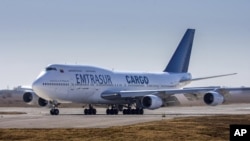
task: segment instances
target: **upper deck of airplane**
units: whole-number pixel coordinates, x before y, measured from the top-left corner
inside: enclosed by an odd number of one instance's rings
[[[64,71],[71,72],[75,72],[92,73],[99,72],[106,73],[123,74],[152,74],[156,75],[165,74],[165,75],[170,73],[166,72],[160,72],[162,71],[157,72],[153,72],[137,71],[120,71],[108,69],[100,67],[88,65],[81,65],[65,64],[51,64],[47,66],[45,70],[48,71],[53,71],[66,72]]]
[[[64,71],[73,72],[94,72],[98,71],[107,72],[111,72],[110,70],[99,67],[87,65],[76,65],[60,64],[51,64],[47,66],[45,70],[48,71],[54,70],[55,71],[66,72]]]

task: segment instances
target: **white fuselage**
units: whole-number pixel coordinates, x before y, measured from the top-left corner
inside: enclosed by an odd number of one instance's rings
[[[106,91],[138,90],[146,90],[167,89],[180,88],[188,83],[180,83],[181,80],[190,80],[192,76],[188,73],[177,73],[179,74],[162,72],[157,73],[121,72],[112,71],[96,67],[90,66],[64,65],[49,65],[47,69],[40,74],[33,84],[33,89],[39,97],[43,98],[50,101],[57,101],[61,103],[69,103],[73,102],[80,103],[103,104],[114,104],[123,102],[121,101],[110,101],[102,98],[101,94]]]

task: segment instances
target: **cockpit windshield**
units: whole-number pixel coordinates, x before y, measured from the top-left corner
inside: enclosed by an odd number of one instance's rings
[[[46,71],[57,71],[57,69],[53,67],[48,67],[47,66]]]

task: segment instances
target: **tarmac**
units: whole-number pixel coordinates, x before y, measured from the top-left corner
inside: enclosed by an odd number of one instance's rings
[[[233,104],[229,105],[209,106],[176,107],[166,107],[155,110],[144,110],[144,115],[123,115],[121,112],[117,115],[106,115],[106,108],[97,108],[97,115],[83,115],[83,108],[59,108],[60,114],[56,116],[53,116],[49,114],[50,109],[46,108],[19,107],[0,107],[0,128],[56,128],[105,128],[113,126],[133,125],[139,123],[154,121],[166,119],[171,119],[181,117],[203,116],[218,115],[235,115],[250,114],[250,104]]]

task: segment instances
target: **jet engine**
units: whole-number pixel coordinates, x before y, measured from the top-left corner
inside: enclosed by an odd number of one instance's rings
[[[155,95],[147,95],[143,97],[141,101],[143,107],[148,109],[153,110],[159,108],[163,105],[162,99],[159,97]]]
[[[38,105],[42,107],[49,106],[48,104],[50,103],[46,100],[37,96],[34,92],[25,92],[23,95],[23,101],[28,104],[31,105]]]
[[[217,92],[212,91],[207,93],[206,93],[203,98],[204,102],[208,105],[215,106],[223,103],[224,101],[224,96],[220,94]]]

